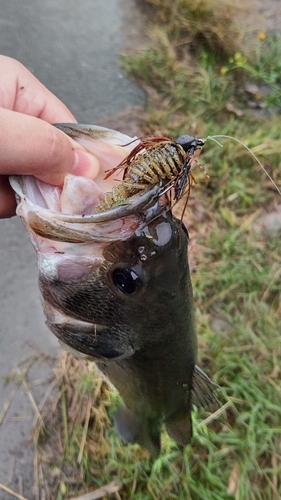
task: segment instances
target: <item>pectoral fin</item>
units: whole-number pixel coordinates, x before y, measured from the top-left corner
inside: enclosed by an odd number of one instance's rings
[[[127,443],[137,443],[148,450],[155,459],[160,453],[161,446],[160,437],[160,429],[158,423],[157,424],[153,421],[142,416],[138,416],[131,410],[124,406],[118,407],[118,409],[114,417],[114,423],[121,438]]]
[[[190,412],[186,413],[182,412],[174,415],[170,418],[165,420],[166,429],[170,437],[176,441],[179,445],[184,446],[189,443],[192,436],[192,423],[191,416]]]

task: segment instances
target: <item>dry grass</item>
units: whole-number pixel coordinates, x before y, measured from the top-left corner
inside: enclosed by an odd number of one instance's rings
[[[119,499],[130,499],[136,491],[145,498],[148,491],[153,491],[155,477],[151,476],[151,468],[158,467],[166,469],[167,465],[162,464],[163,458],[158,459],[153,466],[148,452],[135,445],[124,446],[117,435],[110,418],[120,400],[117,393],[109,389],[93,364],[78,360],[65,353],[59,360],[54,373],[55,379],[45,398],[44,406],[41,410],[41,417],[37,422],[34,433],[34,442],[36,447],[35,474],[36,478],[37,498],[51,500],[63,498],[86,499],[89,491],[98,492],[114,479],[114,488],[111,492],[113,497]],[[180,471],[184,466],[182,454],[165,434],[164,441],[164,448],[168,453],[164,460],[166,464],[168,457],[174,456],[177,462],[172,466]],[[212,421],[217,422],[222,418],[224,420],[225,411],[231,406],[230,402],[212,415]],[[203,432],[211,422],[207,419],[198,426]]]
[[[253,0],[241,1],[221,0],[219,3],[215,0],[198,0],[194,1],[178,0],[173,1],[169,0],[146,0],[141,4],[147,6],[150,10],[150,14],[149,18],[157,22],[161,29],[164,27],[170,39],[172,39],[179,56],[183,55],[187,47],[192,49],[193,53],[198,54],[198,48],[205,48],[214,52],[217,56],[222,58],[233,54],[238,51],[251,55],[252,46],[251,41],[254,35],[260,31],[261,24],[261,19],[256,10],[256,5]],[[249,23],[249,12],[251,12],[251,23]]]

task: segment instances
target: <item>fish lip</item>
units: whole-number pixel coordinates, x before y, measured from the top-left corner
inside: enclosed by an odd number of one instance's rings
[[[58,327],[63,325],[73,329],[73,335],[78,335],[82,333],[89,334],[96,334],[100,331],[108,327],[107,325],[103,324],[86,321],[78,319],[61,312],[48,302],[46,300],[45,304],[44,311],[49,320],[51,324]]]
[[[33,233],[36,237],[40,237],[40,244],[46,240],[54,241],[58,241],[62,243],[111,242],[118,240],[126,240],[133,235],[136,229],[147,225],[150,221],[156,218],[169,209],[168,205],[164,203],[162,195],[166,190],[165,186],[161,182],[155,185],[141,194],[136,195],[130,199],[128,205],[120,206],[101,213],[96,213],[84,216],[78,215],[68,215],[45,208],[31,201],[26,194],[25,176],[10,176],[10,183],[16,194],[20,210],[18,213],[23,219],[26,225]],[[33,243],[37,247],[38,241],[34,240]],[[120,225],[116,228],[114,230],[114,224]]]
[[[96,213],[89,215],[82,216],[78,215],[69,215],[53,211],[49,209],[41,207],[31,202],[33,206],[33,210],[38,210],[48,218],[50,219],[54,219],[58,222],[71,223],[69,224],[86,223],[97,223],[110,222],[131,215],[139,214],[139,212],[147,209],[154,205],[162,194],[163,189],[161,181],[150,189],[146,190],[144,193],[135,195],[130,198],[128,204],[115,207],[100,213]],[[26,198],[24,190],[24,179],[20,176],[10,176],[9,179],[11,186],[20,198]]]
[[[91,124],[73,123],[63,122],[65,123],[53,123],[52,125],[57,128],[70,137],[74,139],[78,137],[85,137],[86,134],[90,138],[97,140],[99,139],[108,138],[109,132],[113,137],[116,141],[116,134],[118,134],[122,137],[121,144],[124,144],[123,134],[113,129],[109,129],[109,128]]]
[[[19,213],[23,218],[26,225],[30,227],[35,234],[45,239],[67,243],[102,242],[108,242],[126,239],[132,235],[137,227],[143,223],[147,224],[150,218],[158,217],[162,213],[167,210],[166,204],[161,204],[160,198],[164,190],[161,182],[155,185],[150,189],[129,199],[128,204],[113,208],[101,213],[96,213],[84,216],[78,215],[68,215],[45,208],[31,201],[26,194],[25,182],[27,182],[24,176],[10,176],[9,180],[12,187],[16,194],[21,210]],[[110,225],[116,223],[121,225],[122,231],[113,231]]]

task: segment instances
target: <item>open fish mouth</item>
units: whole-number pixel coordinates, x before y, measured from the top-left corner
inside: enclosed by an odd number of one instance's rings
[[[11,185],[16,193],[20,203],[17,210],[17,214],[22,217],[28,227],[36,234],[45,238],[68,243],[80,243],[93,241],[104,242],[126,239],[134,232],[135,228],[134,224],[139,220],[139,215],[141,211],[147,210],[155,205],[161,195],[161,183],[152,187],[145,192],[139,195],[134,197],[124,205],[115,207],[102,213],[95,213],[88,215],[70,215],[59,212],[43,207],[36,201],[29,198],[25,193],[27,192],[26,185],[33,188],[33,195],[36,199],[39,189],[43,187],[43,182],[30,176],[21,177],[19,176],[11,176],[10,181]],[[150,213],[150,217],[155,217],[155,210]],[[127,223],[124,228],[124,219],[127,218]],[[118,221],[114,224],[107,223]],[[159,205],[156,211],[160,211]],[[76,177],[70,175],[66,177]],[[113,233],[117,233],[115,237]]]
[[[49,185],[31,176],[10,176],[10,182],[16,194],[18,203],[17,214],[21,216],[25,222],[26,226],[37,235],[55,241],[59,241],[67,243],[80,243],[90,241],[114,241],[114,239],[126,239],[134,230],[139,220],[139,213],[153,206],[159,199],[163,190],[161,182],[103,212],[95,213],[96,208],[106,192],[120,181],[121,171],[117,179],[104,181],[105,173],[109,166],[115,166],[134,147],[126,144],[135,140],[118,132],[100,127],[85,125],[59,124],[58,128],[67,133],[85,147],[100,160],[101,170],[96,180],[67,174],[63,188]],[[104,152],[100,144],[105,144]],[[151,217],[155,216],[155,210],[151,213]]]

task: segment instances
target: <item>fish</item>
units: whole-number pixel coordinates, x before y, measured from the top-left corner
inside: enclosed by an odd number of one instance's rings
[[[134,139],[113,130],[91,125],[57,124],[58,128],[81,144],[97,158],[101,167],[99,176],[94,180],[68,174],[62,187],[51,186],[31,176],[12,176],[10,182],[16,194],[18,215],[22,218],[37,254],[39,273],[39,283],[47,326],[59,340],[62,346],[75,355],[94,362],[105,377],[119,392],[123,402],[115,414],[114,423],[122,439],[127,443],[136,443],[148,450],[154,459],[161,452],[161,431],[163,424],[170,436],[181,448],[190,442],[192,435],[192,404],[209,409],[217,407],[216,384],[196,365],[197,345],[192,288],[188,260],[188,232],[184,224],[173,215],[161,180],[126,200],[125,204],[114,206],[103,212],[95,211],[105,193],[119,181],[111,179],[104,180],[105,172],[122,162],[135,146]]]

